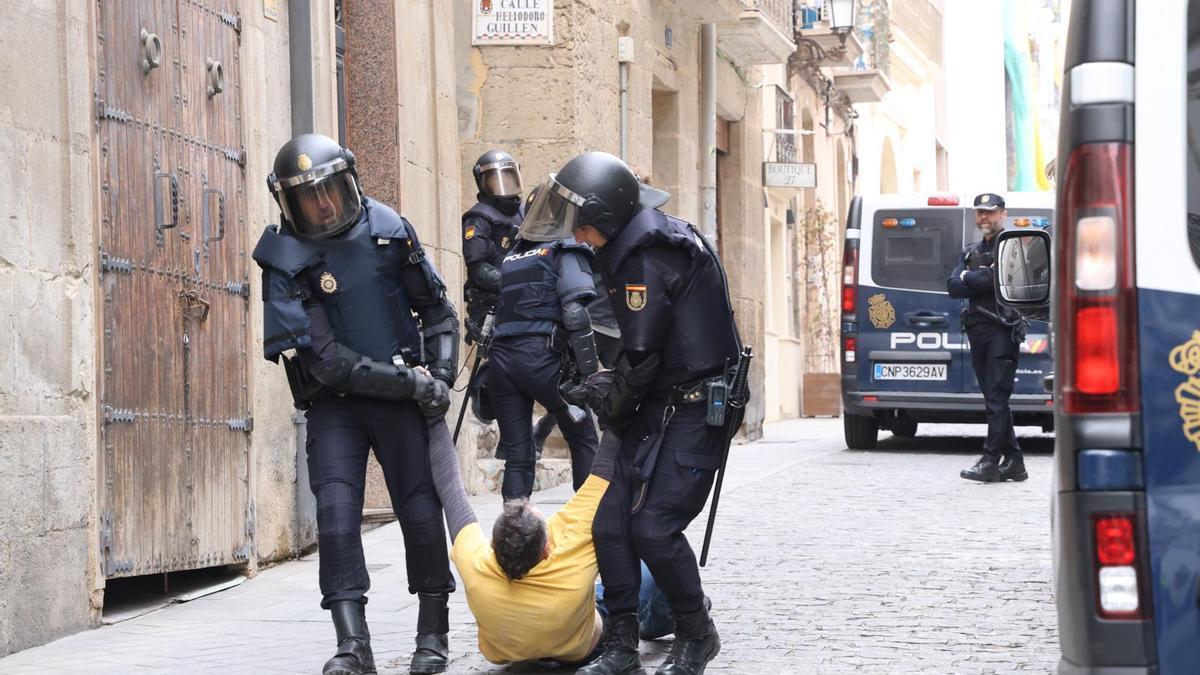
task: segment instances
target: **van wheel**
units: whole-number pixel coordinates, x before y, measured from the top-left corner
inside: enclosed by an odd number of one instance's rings
[[[899,418],[891,422],[890,430],[894,436],[904,438],[911,438],[916,435],[918,427],[918,422],[909,418]]]
[[[845,413],[843,417],[845,440],[848,448],[858,450],[873,449],[877,443],[879,427],[876,419],[872,416],[868,416]]]

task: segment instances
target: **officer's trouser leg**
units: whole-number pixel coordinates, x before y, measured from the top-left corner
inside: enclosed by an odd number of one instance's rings
[[[488,373],[488,395],[500,432],[500,450],[497,454],[506,461],[501,491],[504,500],[529,497],[534,486],[535,458],[532,437],[533,398],[523,391],[518,378],[523,377],[519,363],[514,363],[520,355],[520,350],[494,349],[491,355]]]
[[[1009,402],[1013,391],[1020,347],[1012,341],[1010,329],[988,324],[978,324],[968,329],[973,365],[984,399],[988,425],[983,454],[999,461],[1002,455],[1013,453],[1020,454]]]
[[[704,595],[695,555],[683,531],[702,510],[709,494],[721,456],[721,430],[705,424],[705,405],[679,406],[666,430],[647,492],[644,505],[631,519],[631,529],[637,555],[647,564],[676,614],[702,610]]]
[[[319,577],[323,608],[328,609],[333,602],[350,601],[365,603],[370,582],[364,558],[360,533],[366,465],[370,442],[368,430],[359,417],[355,406],[362,402],[349,399],[325,399],[314,402],[307,415],[307,449],[310,486],[316,498],[319,545]]]
[[[589,474],[599,441],[591,412],[584,408],[584,418],[577,422],[572,420],[565,403],[558,392],[559,375],[557,357],[552,364],[543,364],[542,370],[548,370],[551,376],[548,380],[539,379],[530,381],[532,396],[554,416],[570,450],[573,482],[573,488],[578,491]],[[542,371],[538,376],[546,376]]]
[[[592,531],[598,566],[604,586],[604,599],[610,616],[636,612],[638,608],[641,575],[639,561],[632,541],[630,508],[631,502],[628,478],[631,473],[631,464],[637,445],[635,439],[622,444],[621,452],[615,464],[613,476],[594,517]],[[603,438],[604,443],[614,442],[621,443],[621,439],[614,433],[608,431]]]
[[[436,594],[453,592],[455,586],[449,567],[445,529],[442,522],[442,510],[432,479],[428,445],[428,425],[416,403],[373,402],[367,417],[376,458],[382,470],[392,504],[404,537],[409,592]]]

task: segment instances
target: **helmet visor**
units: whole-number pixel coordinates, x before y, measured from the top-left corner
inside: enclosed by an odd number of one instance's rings
[[[480,167],[480,183],[483,192],[492,197],[510,197],[519,196],[522,191],[522,182],[519,168],[515,162],[505,162],[501,163],[495,163]]]
[[[582,224],[580,218],[580,208],[584,200],[573,192],[556,182],[553,173],[544,185],[537,192],[537,196],[529,206],[520,229],[520,235],[523,239],[543,242],[556,241],[573,236],[573,231]]]
[[[323,239],[338,234],[357,221],[361,207],[357,186],[353,174],[347,170],[335,174],[283,189],[281,194],[280,205],[284,215],[292,224],[297,236],[308,239]]]

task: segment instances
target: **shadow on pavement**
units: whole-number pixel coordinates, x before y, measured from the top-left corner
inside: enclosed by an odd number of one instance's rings
[[[894,452],[971,455],[981,453],[983,436],[924,436],[919,434],[912,438],[893,437],[889,432],[881,431],[877,447],[870,451],[846,450],[850,452]],[[1052,454],[1054,449],[1054,439],[1053,435],[1022,436],[1018,430],[1018,440],[1023,451],[1028,454]]]

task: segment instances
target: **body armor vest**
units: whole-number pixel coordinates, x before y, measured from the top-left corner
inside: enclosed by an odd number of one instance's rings
[[[570,300],[571,296],[564,297],[564,293],[581,288],[587,288],[587,298],[592,297],[593,289],[590,272],[568,272],[568,279],[561,278],[560,257],[575,251],[591,253],[585,245],[564,241],[542,242],[523,241],[502,261],[502,274],[501,299],[498,307],[495,333],[496,337],[551,333],[562,320],[562,306],[564,299]]]
[[[725,284],[718,262],[696,239],[700,235],[685,221],[665,214],[655,209],[643,209],[614,239],[601,249],[598,258],[605,269],[607,278],[629,279],[620,268],[636,250],[665,245],[687,253],[690,262],[677,291],[670,299],[670,318],[672,322],[661,356],[663,360],[663,378],[674,384],[710,374],[737,360],[738,354],[738,341],[731,308],[727,305]],[[623,333],[627,331],[621,320],[623,315],[631,311],[622,303],[615,301],[612,305]]]
[[[411,259],[412,247],[406,223],[393,209],[365,197],[363,213],[358,222],[343,234],[325,240],[305,240],[267,229],[252,256],[272,276],[281,275],[292,280],[293,297],[282,299],[268,297],[264,317],[268,358],[288,348],[307,345],[308,320],[301,304],[306,297],[319,301],[327,313],[336,341],[360,354],[389,364],[399,354],[410,366],[420,362],[422,343],[419,325],[402,283],[401,270],[407,265],[420,263]],[[295,337],[282,343],[269,333],[274,329]]]

